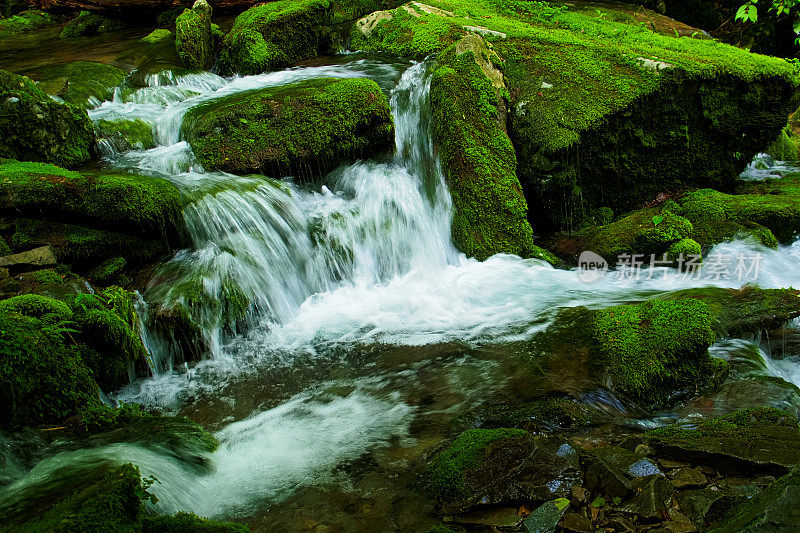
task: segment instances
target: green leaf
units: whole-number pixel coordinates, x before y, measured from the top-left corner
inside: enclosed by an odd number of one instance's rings
[[[597,508],[601,508],[605,506],[606,502],[605,498],[599,496],[594,499],[594,500],[590,505],[593,507]]]
[[[654,226],[658,226],[664,219],[664,216],[662,215],[656,215],[652,217],[652,221],[654,225]]]
[[[613,502],[615,506],[619,506],[621,504],[622,500],[622,498],[618,497],[614,497],[613,500]]]
[[[554,505],[556,506],[559,511],[563,511],[570,503],[569,499],[565,498],[560,498],[553,501]]]

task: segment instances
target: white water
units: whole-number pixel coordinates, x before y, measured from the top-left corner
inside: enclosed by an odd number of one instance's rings
[[[450,240],[451,203],[428,135],[427,86],[423,64],[410,67],[400,78],[401,67],[361,60],[338,66],[303,68],[228,80],[209,74],[188,78],[155,78],[150,87],[118,95],[91,112],[92,119],[142,118],[152,125],[160,146],[151,150],[112,154],[112,165],[168,178],[194,200],[184,212],[193,243],[164,266],[163,277],[147,291],[151,310],[187,301],[187,285],[206,295],[206,300],[193,295],[194,309],[203,322],[210,357],[184,374],[172,372],[170,344],[151,332],[146,339],[162,373],[124,389],[118,398],[175,411],[200,396],[215,397],[241,375],[261,376],[264,369],[329,358],[341,347],[392,345],[411,347],[455,341],[469,345],[501,344],[525,339],[546,326],[559,307],[581,305],[602,306],[681,288],[707,286],[739,287],[749,282],[765,287],[800,286],[800,244],[772,251],[745,241],[716,246],[706,263],[728,256],[760,257],[759,269],[748,278],[684,276],[669,268],[619,280],[619,272],[609,272],[593,283],[581,283],[575,271],[557,270],[541,261],[500,254],[480,263],[457,253]],[[208,458],[212,472],[202,472],[154,449],[124,444],[60,455],[36,467],[43,472],[86,455],[133,462],[162,481],[152,489],[164,511],[189,510],[208,516],[249,516],[259,505],[280,500],[301,486],[329,478],[337,465],[407,434],[412,418],[419,415],[392,384],[354,381],[339,383],[321,379],[277,403],[255,408],[248,417],[228,424],[217,434],[222,447]],[[204,171],[180,136],[181,120],[188,108],[221,95],[321,76],[367,76],[375,77],[385,89],[394,87],[391,100],[397,128],[397,154],[393,161],[362,161],[340,169],[313,186]],[[455,390],[471,391],[473,404],[500,384],[487,377],[491,369],[481,368],[477,380],[449,384]],[[220,304],[227,294],[243,294],[250,303],[244,324],[228,322]],[[330,393],[335,386],[355,389],[345,394]],[[237,403],[236,397],[223,397],[218,401]],[[396,376],[413,383],[415,375]]]

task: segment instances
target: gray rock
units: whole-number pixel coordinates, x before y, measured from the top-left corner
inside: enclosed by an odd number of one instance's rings
[[[569,505],[569,501],[565,499],[560,499],[547,502],[532,512],[523,523],[525,533],[551,533],[555,531],[558,524]]]
[[[673,486],[663,475],[654,474],[645,478],[639,479],[635,485],[636,495],[628,502],[620,508],[621,511],[637,515],[640,519],[649,520],[663,520],[667,512],[673,492]]]
[[[0,268],[8,269],[9,272],[21,272],[55,266],[57,262],[52,246],[48,245],[27,251],[2,257],[0,257]]]
[[[705,475],[697,468],[681,468],[672,473],[673,478],[672,482],[676,489],[698,488],[706,485],[708,481]]]

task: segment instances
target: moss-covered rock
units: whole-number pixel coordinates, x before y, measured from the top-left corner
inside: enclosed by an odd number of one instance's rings
[[[135,149],[142,150],[154,148],[156,144],[153,132],[153,127],[142,119],[124,120],[99,120],[95,125],[98,144],[108,143],[110,149],[119,152]]]
[[[206,0],[197,0],[191,9],[187,9],[176,19],[176,39],[175,43],[178,56],[185,67],[196,69],[208,69],[214,64],[214,41],[211,28],[212,9]]]
[[[800,137],[788,126],[782,130],[777,139],[770,144],[765,151],[776,160],[785,161],[796,161],[800,159]]]
[[[91,12],[83,11],[77,17],[66,25],[59,36],[63,39],[73,39],[79,37],[105,34],[119,30],[125,27],[125,23],[119,20],[106,18]]]
[[[547,254],[533,244],[533,231],[527,220],[527,204],[516,174],[516,159],[513,147],[505,129],[506,93],[502,75],[491,63],[492,53],[480,36],[467,36],[438,56],[431,84],[431,102],[434,124],[433,133],[454,205],[452,230],[454,243],[463,253],[481,260],[497,253],[508,253],[526,257],[548,258]]]
[[[87,161],[91,158],[90,149],[94,141],[94,132],[86,111],[75,106],[55,102],[29,79],[0,69],[0,157],[22,159],[20,160],[49,162],[72,168]]]
[[[563,368],[558,382],[551,385],[557,390],[569,393],[581,392],[574,385],[579,384],[585,390],[595,387],[606,387],[620,397],[646,407],[664,405],[679,392],[714,389],[727,377],[728,364],[709,355],[708,349],[715,338],[710,310],[706,304],[698,300],[664,301],[655,300],[638,304],[620,305],[598,310],[575,308],[562,311],[552,326],[533,338],[533,348],[544,355],[544,368]]]
[[[57,531],[70,532],[96,532],[105,531],[128,532],[166,532],[193,531],[207,533],[243,533],[250,530],[240,524],[207,520],[190,513],[179,513],[173,516],[153,516],[146,513],[145,502],[158,502],[157,498],[147,491],[155,479],[142,480],[138,467],[131,464],[115,465],[106,462],[88,467],[73,473],[71,480],[61,475],[56,486],[40,487],[44,494],[37,494],[34,502],[20,502],[4,510],[0,519],[0,527],[9,530],[21,530],[35,532]]]
[[[504,72],[512,99],[510,132],[519,163],[518,172],[538,231],[554,228],[574,229],[596,208],[606,206],[618,211],[630,209],[666,191],[682,190],[690,186],[730,187],[747,162],[777,136],[797,104],[798,87],[793,68],[781,60],[760,56],[708,40],[661,35],[642,24],[628,24],[549,3],[431,0],[426,8],[413,4],[357,23],[352,45],[367,50],[385,50],[420,59],[443,49],[469,32],[482,32],[505,61]]]
[[[649,431],[642,435],[634,438],[625,446],[631,446],[638,442],[643,442],[655,450],[658,455],[683,460],[710,462],[720,471],[745,470],[756,468],[762,471],[783,472],[800,463],[800,432],[797,419],[784,411],[767,407],[737,411],[719,419],[695,420],[689,423],[680,423]]]
[[[109,229],[118,229],[127,233],[160,237],[167,237],[176,233],[181,222],[182,197],[176,187],[165,179],[121,173],[89,175],[67,170],[53,165],[5,160],[0,160],[0,209],[14,209],[24,214],[39,216],[46,213],[48,219],[97,224]]]
[[[101,101],[112,99],[116,85],[120,85],[127,75],[125,71],[112,65],[87,61],[76,61],[64,64],[47,65],[28,72],[31,79],[35,80],[43,91],[51,95],[57,96],[66,102],[74,105],[86,107],[96,107]]]
[[[446,512],[462,511],[483,504],[506,504],[520,501],[541,500],[567,494],[573,484],[580,484],[581,476],[577,451],[562,439],[551,437],[534,437],[521,429],[473,429],[464,432],[432,459],[426,473],[427,487],[438,499]]]
[[[81,355],[80,347],[67,344],[63,333],[68,324],[61,320],[53,320],[64,310],[54,303],[47,306],[28,301],[6,304],[0,312],[0,397],[5,408],[0,413],[0,426],[5,428],[56,422],[74,414],[87,405],[99,403],[99,389]],[[41,319],[19,313],[42,314]]]
[[[316,56],[327,48],[327,30],[322,26],[331,20],[331,4],[329,0],[280,0],[256,6],[246,11],[237,17],[232,29],[225,37],[219,60],[219,67],[222,72],[227,73],[255,74],[288,66]]]
[[[387,99],[375,82],[365,79],[322,78],[230,96],[194,107],[187,112],[182,129],[195,154],[207,170],[220,170],[241,174],[260,172],[275,175],[290,173],[308,175],[331,169],[345,160],[390,150],[394,144],[394,128]]]
[[[146,36],[142,38],[143,42],[151,44],[155,44],[172,41],[174,38],[174,34],[171,30],[164,28],[160,28],[153,31]]]
[[[0,18],[0,39],[6,39],[24,33],[55,25],[57,22],[52,16],[42,11],[31,10],[18,13],[7,18]]]

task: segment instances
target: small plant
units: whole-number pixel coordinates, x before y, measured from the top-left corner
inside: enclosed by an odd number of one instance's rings
[[[658,226],[664,220],[664,216],[662,215],[656,215],[652,217],[652,221],[654,225],[654,226]]]

